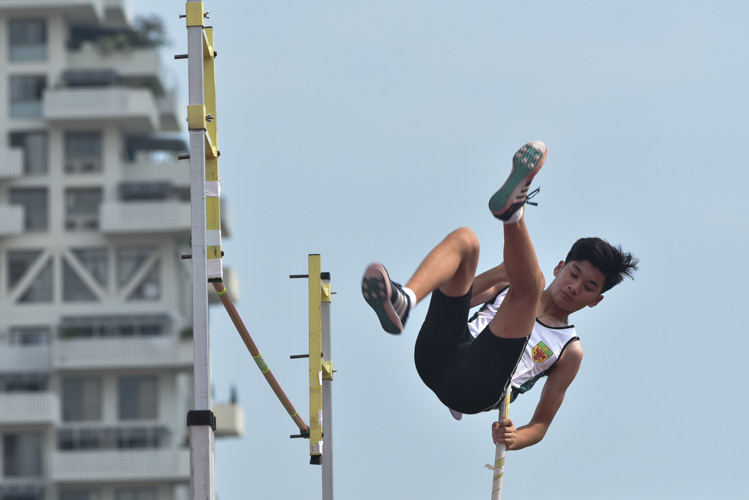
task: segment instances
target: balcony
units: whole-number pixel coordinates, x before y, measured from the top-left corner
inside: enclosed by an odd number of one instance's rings
[[[100,230],[104,233],[114,234],[123,233],[182,232],[191,230],[191,208],[189,202],[168,201],[162,202],[134,202],[103,202],[100,209]]]
[[[19,346],[3,346],[0,350],[0,371],[8,373],[29,373],[48,372],[51,368],[51,353],[50,344],[45,345]]]
[[[36,393],[22,392],[14,392],[0,394],[0,425],[15,425],[54,424],[59,421],[60,410],[59,399],[56,394],[49,392],[40,392]]]
[[[16,10],[25,13],[42,12],[46,13],[53,10],[62,10],[67,18],[72,21],[88,23],[103,19],[104,15],[105,5],[111,4],[113,0],[0,0],[0,9],[5,11]],[[117,1],[121,3],[121,0],[114,0]]]
[[[193,347],[191,342],[182,341],[171,336],[158,338],[91,338],[62,340],[56,343],[53,360],[55,369],[60,370],[93,369],[126,369],[160,367],[188,367],[192,365],[193,357]]]
[[[157,450],[102,450],[80,451],[54,451],[51,458],[51,479],[56,482],[115,482],[156,480],[161,481],[187,481],[190,477],[190,468],[189,449],[169,450],[159,449]]]
[[[92,126],[103,123],[114,122],[118,124],[125,130],[144,132],[158,130],[160,126],[159,112],[156,100],[150,89],[121,87],[84,87],[80,88],[57,88],[47,89],[43,96],[43,117],[52,122],[63,122],[84,123]]]
[[[190,165],[188,161],[181,161],[177,160],[160,162],[140,161],[136,161],[122,164],[121,171],[123,175],[123,180],[127,182],[169,182],[175,186],[189,189],[190,185]]]
[[[158,99],[157,103],[160,114],[161,126],[163,131],[176,132],[182,131],[182,125],[184,118],[184,114],[181,108],[178,108],[176,91],[173,89],[166,91],[164,95]]]
[[[106,53],[102,53],[93,42],[84,42],[78,50],[69,51],[67,55],[68,59],[66,70],[106,70],[115,69],[118,75],[125,77],[132,76],[143,76],[150,75],[161,77],[162,71],[160,60],[156,49],[141,49],[135,48],[131,50]]]
[[[0,180],[15,178],[22,176],[24,172],[24,156],[23,149],[19,148],[6,148],[0,147]]]

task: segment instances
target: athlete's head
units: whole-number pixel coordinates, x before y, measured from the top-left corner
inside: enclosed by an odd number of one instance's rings
[[[638,268],[639,260],[630,253],[623,252],[620,246],[615,247],[598,237],[580,238],[574,243],[565,259],[565,264],[574,261],[586,261],[603,273],[604,281],[600,294],[605,292],[622,282],[625,276],[633,280],[633,274]]]

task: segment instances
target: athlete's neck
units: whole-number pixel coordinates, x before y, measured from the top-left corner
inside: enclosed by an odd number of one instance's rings
[[[548,289],[542,292],[537,311],[537,315],[536,318],[542,321],[542,322],[551,326],[567,326],[569,314],[554,306],[549,296],[549,292]]]

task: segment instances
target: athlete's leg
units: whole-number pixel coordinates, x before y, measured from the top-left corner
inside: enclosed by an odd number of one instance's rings
[[[504,224],[504,256],[505,268],[509,278],[510,284],[507,294],[497,313],[489,324],[489,329],[494,335],[504,338],[521,338],[530,335],[536,318],[538,303],[545,285],[545,280],[539,265],[524,219],[520,218],[518,222],[511,224]]]
[[[384,266],[378,263],[370,264],[365,271],[362,282],[362,293],[368,304],[374,309],[385,331],[392,333],[400,333],[408,316],[409,310],[430,293],[438,289],[451,298],[467,294],[472,284],[478,262],[479,252],[479,243],[473,231],[467,228],[459,228],[451,233],[428,254],[404,289],[399,284],[392,282]]]
[[[544,164],[547,154],[547,148],[542,142],[534,141],[520,148],[513,157],[513,169],[508,179],[499,191],[493,195],[489,203],[490,209],[495,216],[504,221],[504,264],[510,283],[509,290],[497,313],[489,325],[490,331],[496,336],[504,338],[521,338],[530,335],[535,320],[538,303],[545,284],[544,276],[539,267],[534,249],[522,214],[531,181]]]
[[[475,276],[479,258],[479,242],[474,232],[470,228],[462,227],[451,233],[430,252],[420,265],[406,286],[413,291],[418,303],[433,291],[438,289],[444,294],[451,297],[457,297],[465,295],[471,287]]]

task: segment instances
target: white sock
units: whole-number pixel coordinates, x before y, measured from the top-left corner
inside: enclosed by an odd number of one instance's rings
[[[514,224],[518,222],[522,217],[524,213],[524,205],[517,210],[513,214],[510,218],[502,222],[505,224]]]
[[[406,287],[402,287],[402,289],[407,296],[409,297],[410,301],[410,310],[414,309],[417,303],[416,297],[415,294],[410,288]]]

